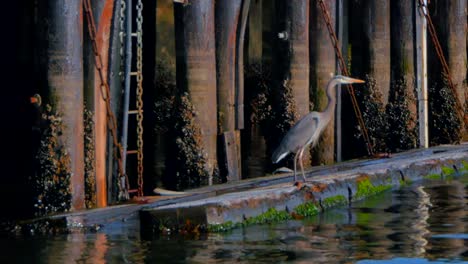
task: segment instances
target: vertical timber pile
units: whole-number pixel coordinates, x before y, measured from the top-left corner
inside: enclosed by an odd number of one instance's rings
[[[430,126],[430,140],[432,144],[442,144],[458,142],[466,131],[467,124],[458,127],[459,121],[457,117],[457,109],[451,95],[458,101],[462,111],[466,113],[465,107],[467,92],[467,87],[464,81],[467,76],[467,52],[466,48],[467,26],[467,1],[431,1],[428,5],[430,15],[444,56],[445,56],[448,66],[452,83],[456,91],[455,95],[450,88],[450,81],[444,77],[444,69],[437,51],[428,30],[428,42],[429,100],[430,110],[429,114]]]
[[[216,165],[217,116],[216,83],[215,33],[214,28],[214,0],[192,0],[187,4],[174,4],[176,44],[176,62],[177,90],[181,93],[187,92],[194,107],[197,113],[196,117],[196,123],[200,126],[203,144],[203,148],[207,154],[208,161],[206,170],[207,169],[211,176]]]
[[[369,77],[375,80],[377,89],[381,92],[384,105],[388,104],[388,99],[390,84],[390,1],[386,0],[361,0],[364,2],[363,9],[363,24],[364,38],[363,40],[368,49],[364,49],[363,52],[367,52],[369,53],[364,55],[364,72],[369,75]]]
[[[237,30],[241,13],[242,0],[218,0],[216,3],[215,17],[216,32],[215,36],[216,40],[216,65],[217,87],[218,113],[218,130],[222,137],[222,151],[226,166],[227,181],[231,181],[240,179],[240,165],[238,157],[240,150],[240,144],[239,139],[236,135],[236,116],[235,101],[237,95],[236,90],[236,58],[242,54],[236,54],[236,48]]]
[[[277,61],[275,65],[276,69],[274,78],[278,78],[279,87],[286,93],[291,93],[294,112],[294,123],[309,113],[309,76],[310,72],[309,49],[309,13],[310,1],[306,0],[299,0],[295,1],[277,1],[277,10],[279,23],[278,42],[277,47],[279,51],[275,54]],[[310,164],[308,161],[310,156],[306,152],[305,159],[305,167]]]
[[[468,9],[468,5],[467,1],[461,0],[456,1],[442,1],[444,5],[448,5],[448,11],[445,19],[448,29],[446,32],[448,33],[447,39],[448,43],[448,63],[453,82],[456,87],[458,100],[461,102],[461,106],[465,115],[467,111],[466,106],[468,94],[468,86],[465,81],[467,77],[468,64],[466,40],[468,32],[467,15]],[[467,134],[468,123],[462,126],[462,133]]]
[[[300,0],[296,1],[287,1],[286,6],[286,27],[285,29],[288,35],[286,40],[287,46],[287,53],[279,55],[282,56],[288,56],[284,59],[290,62],[285,64],[289,66],[285,71],[283,78],[284,81],[289,81],[289,85],[291,86],[297,114],[296,118],[298,120],[309,113],[309,75],[310,71],[309,50],[309,13],[310,1],[306,0]]]
[[[413,20],[412,18],[414,14],[414,1],[408,0],[397,0],[391,2],[391,72],[392,80],[397,81],[404,78],[407,82],[405,88],[408,94],[414,94],[414,82],[415,78],[414,57],[414,50],[415,44],[413,40],[414,38],[414,31]],[[412,101],[409,107],[412,115],[417,115],[416,103]]]
[[[410,0],[396,0],[391,2],[391,72],[391,85],[388,100],[389,106],[396,110],[398,116],[389,116],[390,120],[388,122],[392,123],[396,118],[405,123],[406,130],[402,127],[406,133],[400,133],[397,138],[393,138],[394,142],[400,142],[405,139],[401,137],[411,138],[409,134],[416,129],[417,111],[415,89],[415,50],[416,44],[414,40],[415,36],[415,27],[413,23],[413,17],[415,13],[415,2]],[[389,125],[395,129],[399,129],[395,124]],[[401,113],[408,111],[408,119],[405,118],[406,114]],[[408,144],[415,146],[416,141]],[[401,106],[405,107],[407,109],[401,109]],[[416,139],[414,136],[412,141]]]
[[[335,68],[336,64],[334,48],[331,42],[327,27],[322,15],[321,10],[316,1],[312,1],[310,8],[310,96],[314,111],[323,111],[327,103],[326,88],[328,82],[335,73]],[[317,146],[312,151],[312,164],[316,165],[333,163],[334,159],[335,140],[334,139],[334,117],[321,136]],[[329,9],[330,18],[334,28],[336,28],[336,1],[328,0],[323,1]]]
[[[49,0],[38,4],[39,31],[44,41],[41,46],[39,58],[45,75],[44,89],[45,101],[51,105],[54,111],[60,114],[63,122],[63,133],[59,138],[59,144],[70,154],[71,190],[71,210],[78,210],[84,208],[84,164],[83,131],[83,66],[82,62],[83,56],[83,34],[82,0],[59,1]]]
[[[262,6],[263,4],[263,0],[251,0],[250,11],[249,9],[248,26],[248,48],[247,52],[248,62],[249,65],[255,65],[253,64],[261,65],[262,61],[262,36],[263,28],[262,24],[263,14],[263,10]]]

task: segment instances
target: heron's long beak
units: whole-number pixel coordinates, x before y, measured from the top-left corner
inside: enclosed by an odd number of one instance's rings
[[[346,81],[349,83],[365,83],[365,82],[364,80],[352,78],[348,77]]]

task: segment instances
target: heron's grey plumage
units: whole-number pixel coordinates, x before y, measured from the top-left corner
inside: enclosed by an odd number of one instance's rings
[[[363,83],[364,81],[344,76],[338,75],[330,80],[327,86],[326,92],[328,99],[327,106],[323,112],[312,112],[306,115],[297,122],[286,134],[277,148],[273,153],[272,158],[273,163],[277,163],[280,161],[290,153],[296,153],[294,161],[294,176],[296,181],[296,160],[297,158],[300,162],[303,179],[305,182],[305,177],[302,164],[302,156],[304,149],[310,145],[314,146],[318,141],[321,134],[331,120],[335,110],[335,97],[333,96],[332,89],[338,84],[359,83]]]

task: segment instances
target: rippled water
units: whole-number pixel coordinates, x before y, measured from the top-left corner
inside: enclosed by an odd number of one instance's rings
[[[214,234],[198,237],[160,237],[147,240],[142,240],[138,230],[132,230],[122,226],[110,227],[107,234],[101,233],[83,235],[77,234],[49,237],[0,240],[0,263],[139,263],[216,263],[223,262],[260,263],[433,263],[445,262],[456,263],[468,262],[468,195],[468,176],[448,182],[436,181],[427,182],[384,193],[365,201],[354,203],[350,208],[337,208],[310,219],[299,221],[290,221],[278,224],[241,228],[222,234]]]

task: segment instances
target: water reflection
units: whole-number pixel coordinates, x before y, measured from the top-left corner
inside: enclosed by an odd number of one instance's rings
[[[467,188],[464,182],[455,180],[450,182],[429,182],[422,185],[411,186],[381,194],[368,200],[355,203],[350,207],[335,209],[315,217],[301,221],[290,221],[278,224],[241,228],[222,234],[201,235],[196,237],[166,236],[144,240],[140,239],[139,230],[133,230],[121,225],[108,227],[105,233],[87,234],[71,234],[63,236],[0,240],[0,263],[138,263],[217,263],[221,262],[260,263],[376,263],[422,263],[459,262],[468,261],[468,239]]]

